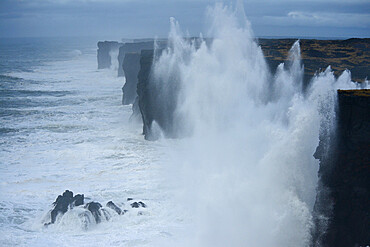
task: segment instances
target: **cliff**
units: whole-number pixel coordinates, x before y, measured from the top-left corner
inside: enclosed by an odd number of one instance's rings
[[[324,70],[330,65],[332,68],[336,76],[340,75],[345,69],[351,70],[352,80],[362,82],[370,75],[370,38],[363,39],[353,38],[352,39],[342,40],[327,40],[301,39],[300,43],[302,58],[304,66],[304,79],[307,85],[307,83],[317,71]],[[289,51],[296,39],[259,39],[258,41],[262,49],[268,63],[273,72],[275,71],[278,65],[286,60]]]
[[[177,137],[177,134],[175,110],[177,104],[178,86],[177,80],[174,78],[175,74],[169,75],[169,83],[158,83],[156,77],[155,79],[152,73],[152,66],[153,62],[156,58],[153,50],[141,50],[140,69],[138,76],[138,84],[137,89],[138,99],[138,103],[143,122],[143,133],[146,140],[154,140],[158,138],[158,135],[162,134],[168,138],[173,138]],[[156,54],[159,55],[162,51],[158,50]],[[158,126],[153,125],[155,121]],[[160,130],[164,132],[160,134]]]
[[[126,53],[123,62],[122,67],[125,73],[125,77],[126,81],[122,89],[123,93],[122,102],[123,105],[132,104],[137,96],[136,90],[137,90],[138,75],[140,68],[140,53]]]
[[[126,53],[133,53],[131,52],[140,53],[142,49],[143,50],[150,50],[154,49],[154,42],[153,40],[149,41],[141,41],[139,40],[138,42],[128,43],[123,44],[119,49],[118,58],[118,77],[124,76],[125,74],[123,67],[122,67],[124,59]],[[158,48],[163,48],[166,46],[167,42],[165,41],[157,41],[157,44]]]
[[[370,90],[338,90],[338,102],[337,125],[336,134],[332,138],[330,142],[328,152],[323,152],[324,141],[321,141],[315,156],[320,160],[319,181],[319,188],[315,205],[315,215],[316,229],[314,233],[314,246],[330,247],[334,246],[339,247],[343,247],[366,246],[370,244],[370,236],[369,232],[370,226],[370,127]]]
[[[353,80],[362,81],[369,75],[370,47],[370,39],[349,39],[347,40],[301,40],[301,50],[304,67],[304,77],[306,85],[315,73],[325,68],[330,65],[337,76],[346,69],[351,69]],[[138,100],[138,104],[143,120],[145,139],[155,139],[150,133],[152,123],[155,121],[163,131],[165,136],[172,137],[176,137],[174,111],[177,101],[175,100],[177,93],[176,75],[174,71],[169,71],[171,74],[167,82],[156,83],[154,78],[150,77],[153,57],[153,50],[143,50],[141,57],[138,87],[137,92],[139,96]],[[271,69],[274,71],[278,65],[286,60],[290,49],[295,40],[291,39],[260,39],[259,43],[269,64]],[[132,47],[132,49],[137,49],[145,43],[127,44],[127,47]],[[206,39],[207,46],[211,43],[212,39]],[[163,41],[160,46],[165,47],[167,42]],[[124,51],[126,49],[123,45],[120,50]],[[197,41],[196,37],[189,39]],[[137,108],[134,115],[138,115]],[[196,41],[195,44],[200,45]]]
[[[111,64],[112,64],[111,60],[111,56],[110,53],[115,50],[119,50],[117,49],[123,44],[115,41],[105,41],[103,42],[98,42],[97,47],[98,45],[97,55],[98,69],[101,69],[110,68]]]

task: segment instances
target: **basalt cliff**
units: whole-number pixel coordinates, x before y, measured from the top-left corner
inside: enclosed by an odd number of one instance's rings
[[[316,153],[315,157],[320,160],[319,181],[319,185],[317,197],[315,205],[315,216],[316,228],[313,235],[315,243],[314,246],[329,247],[333,246],[342,247],[369,246],[370,242],[370,236],[369,232],[370,226],[370,162],[370,89],[365,89],[361,90],[338,90],[337,128],[331,137],[330,143],[325,143],[325,139],[321,141]],[[327,149],[323,145],[329,145]]]

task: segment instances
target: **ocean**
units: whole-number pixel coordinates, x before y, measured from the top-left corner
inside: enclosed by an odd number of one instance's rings
[[[274,74],[268,66],[245,15],[220,4],[207,10],[208,35],[213,41],[209,44],[201,40],[199,45],[185,39],[178,22],[172,17],[168,41],[169,45],[153,63],[150,83],[158,83],[154,88],[159,90],[159,108],[174,112],[160,112],[174,117],[170,121],[176,128],[179,139],[165,139],[158,122],[151,126],[160,138],[156,141],[144,141],[141,124],[130,122],[131,106],[122,106],[121,101],[124,78],[117,77],[117,62],[109,69],[97,70],[96,44],[98,40],[78,38],[0,39],[0,217],[0,246],[148,246],[211,247],[240,246],[306,247],[312,244],[312,232],[315,227],[314,216],[323,222],[318,231],[325,232],[326,217],[313,213],[318,185],[319,161],[314,156],[321,137],[321,153],[325,155],[336,127],[337,89],[368,88],[368,80],[362,85],[352,82],[350,71],[345,71],[337,77],[329,66],[313,77],[307,86],[303,87],[304,65],[302,61],[299,40],[291,48],[286,62],[279,65]],[[71,209],[53,224],[45,226],[53,201],[66,190],[84,194],[87,201],[97,201],[103,204],[112,201],[128,212],[97,224],[91,223],[86,227],[79,216],[80,208]],[[136,209],[131,208],[127,198],[143,201],[148,207]],[[176,88],[176,99],[171,89]]]
[[[166,221],[166,217],[169,213],[167,200],[169,196],[161,174],[161,158],[165,152],[163,143],[145,141],[142,135],[142,126],[129,123],[132,107],[121,105],[123,78],[117,78],[115,69],[97,70],[96,46],[97,40],[80,38],[16,38],[18,39],[0,39],[0,218],[0,246],[92,246],[145,246],[156,238],[168,236],[171,223],[176,224],[177,219],[171,219],[172,223]],[[44,227],[44,220],[57,196],[67,189],[103,204],[111,200],[123,209],[128,207],[127,198],[133,198],[144,201],[148,206],[139,217],[137,211],[131,210],[125,215],[114,217],[111,221],[92,226],[87,230],[82,228],[78,219],[65,219],[62,223]]]

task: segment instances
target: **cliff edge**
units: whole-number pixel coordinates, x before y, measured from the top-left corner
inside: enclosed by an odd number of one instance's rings
[[[320,154],[315,157],[320,159],[319,182],[319,190],[315,204],[316,224],[316,231],[314,235],[315,246],[328,247],[344,247],[367,246],[370,244],[370,169],[370,89],[365,89],[361,90],[338,90],[338,102],[337,127],[335,136],[330,143],[328,155]]]

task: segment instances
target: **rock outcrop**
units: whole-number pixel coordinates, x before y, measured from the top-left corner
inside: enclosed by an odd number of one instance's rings
[[[340,247],[368,246],[370,243],[370,236],[369,232],[370,226],[370,161],[370,90],[338,90],[338,100],[337,127],[335,136],[331,139],[327,152],[323,152],[324,141],[321,141],[315,156],[320,160],[319,181],[319,187],[315,207],[315,218],[316,228],[313,234],[314,240],[314,246],[329,247],[335,246]]]
[[[122,100],[122,104],[125,105],[134,103],[135,100],[137,96],[136,89],[137,91],[138,75],[140,68],[140,53],[138,53],[130,52],[125,54],[123,62],[122,67],[125,72],[125,79],[126,81],[122,89],[123,93]]]
[[[123,215],[129,211],[125,209],[123,210],[110,200],[106,205],[106,207],[102,206],[99,202],[92,201],[85,204],[84,198],[84,194],[78,194],[74,196],[72,191],[66,190],[63,194],[58,196],[56,200],[53,204],[53,209],[49,213],[50,219],[43,224],[46,226],[57,223],[68,211],[78,209],[76,213],[81,222],[84,229],[87,229],[91,223],[99,223],[103,220],[107,221],[112,218],[112,214]],[[131,198],[129,198],[131,202],[130,206],[133,210],[139,208],[146,208],[146,204],[141,201],[135,201]],[[142,215],[142,211],[138,211],[138,215]]]
[[[98,46],[97,54],[98,68],[99,69],[101,69],[110,68],[112,64],[111,52],[115,51],[116,49],[118,52],[119,47],[123,44],[115,41],[105,41],[103,42],[98,42],[97,46]]]

